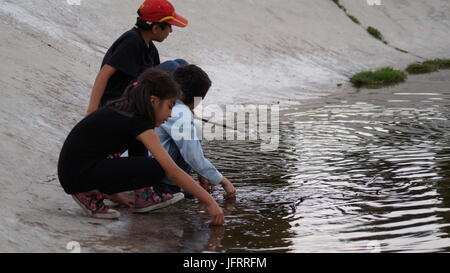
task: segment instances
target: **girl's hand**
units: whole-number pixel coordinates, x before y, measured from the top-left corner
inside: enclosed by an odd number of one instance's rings
[[[134,207],[135,204],[134,201],[126,197],[119,194],[115,194],[111,195],[106,195],[107,198],[112,201],[119,204],[123,205],[127,207]]]
[[[211,222],[210,220],[209,225],[223,225],[225,221],[224,220],[224,215],[223,210],[218,206],[219,205],[215,202],[210,205],[207,205],[207,210],[211,217]]]

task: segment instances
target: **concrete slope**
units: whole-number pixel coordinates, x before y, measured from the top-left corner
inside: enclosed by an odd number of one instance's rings
[[[121,33],[132,27],[140,1],[132,0],[81,0],[81,6],[69,6],[66,0],[0,0],[0,58],[2,62],[0,69],[0,122],[0,205],[0,251],[66,251],[66,243],[73,240],[91,243],[86,251],[125,250],[96,242],[97,238],[113,238],[122,223],[106,224],[83,217],[75,204],[62,191],[56,178],[56,164],[61,145],[70,129],[81,119],[86,108],[90,91],[104,52]],[[178,12],[191,20],[187,29],[175,28],[168,40],[158,46],[163,60],[182,57],[205,68],[209,72],[214,84],[206,103],[258,103],[285,102],[321,96],[335,91],[337,83],[345,82],[350,75],[361,70],[389,65],[400,68],[421,58],[450,57],[449,18],[449,2],[444,0],[410,0],[382,1],[383,6],[368,6],[366,1],[341,1],[348,11],[361,21],[362,26],[355,24],[330,0],[248,0],[173,0]],[[368,35],[364,28],[370,25],[377,27],[392,45],[409,51],[415,55],[402,53]],[[154,236],[155,251],[173,251],[171,247],[164,247],[164,240]],[[168,221],[163,219],[160,225],[167,226]]]

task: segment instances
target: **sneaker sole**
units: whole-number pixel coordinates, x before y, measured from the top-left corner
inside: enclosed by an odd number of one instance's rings
[[[137,213],[144,213],[164,208],[182,200],[183,198],[184,200],[184,194],[182,193],[178,193],[174,194],[172,199],[159,203],[158,204],[143,208],[135,209],[134,212]]]
[[[90,216],[95,218],[106,219],[118,219],[120,216],[120,212],[110,209],[108,214],[100,214],[94,213],[86,208],[73,194],[72,197],[74,200],[83,210],[85,212]]]

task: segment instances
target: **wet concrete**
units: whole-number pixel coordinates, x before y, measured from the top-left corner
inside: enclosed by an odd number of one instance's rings
[[[450,160],[449,141],[450,71],[442,71],[432,74],[410,77],[406,83],[381,89],[356,89],[340,91],[324,98],[283,107],[280,130],[281,138],[279,150],[271,152],[262,152],[258,141],[214,141],[205,144],[205,153],[236,186],[239,194],[236,201],[224,201],[219,190],[213,194],[226,213],[226,226],[211,228],[207,225],[208,217],[202,206],[194,200],[185,200],[169,208],[145,215],[133,214],[130,209],[119,208],[122,214],[120,221],[98,220],[84,216],[81,211],[69,198],[62,209],[33,210],[18,216],[21,222],[28,227],[58,234],[60,242],[78,241],[83,252],[338,252],[433,252],[450,251],[449,165]],[[75,231],[58,224],[62,231],[57,232],[43,220],[42,216],[55,217],[68,224],[76,222],[84,226],[85,231]],[[45,182],[51,185],[58,181]]]
[[[125,212],[120,222],[105,222],[84,217],[74,202],[62,191],[56,178],[56,164],[61,145],[70,129],[82,118],[89,98],[89,93],[100,65],[102,56],[114,39],[132,26],[140,1],[113,0],[106,6],[100,1],[83,1],[81,6],[66,6],[66,1],[40,0],[0,0],[1,45],[0,90],[0,203],[3,208],[0,212],[0,252],[67,252],[67,242],[78,241],[84,252],[105,251],[131,251],[170,252],[202,250],[208,244],[216,245],[210,251],[298,251],[310,249],[293,246],[298,234],[290,225],[302,224],[284,220],[292,214],[283,207],[269,208],[279,212],[272,215],[261,214],[254,201],[267,203],[266,196],[279,200],[286,189],[284,178],[290,175],[262,167],[277,168],[278,164],[299,157],[294,151],[301,148],[301,140],[288,140],[282,154],[253,153],[251,144],[220,143],[207,149],[220,168],[238,184],[241,196],[236,205],[230,207],[227,218],[230,224],[223,230],[209,231],[204,213],[199,213],[199,206],[188,202],[181,204],[172,212],[160,212],[157,217],[136,216]],[[184,57],[201,66],[210,74],[214,84],[206,103],[274,103],[279,101],[281,105],[301,104],[303,108],[288,108],[293,113],[307,113],[288,117],[282,133],[287,137],[299,134],[293,121],[311,115],[319,119],[328,113],[308,112],[308,101],[350,89],[346,80],[352,73],[389,64],[400,68],[420,58],[394,50],[369,36],[362,27],[355,24],[331,1],[243,1],[173,1],[178,10],[191,21],[189,28],[176,31],[164,44],[158,45],[163,60]],[[418,1],[388,1],[385,6],[369,8],[361,1],[343,1],[350,11],[363,22],[363,27],[370,25],[378,26],[391,43],[426,58],[447,57],[450,43],[448,36],[448,0]],[[344,106],[355,112],[376,110],[367,99],[381,100],[389,110],[392,103],[406,98],[386,92],[386,97],[393,96],[393,102],[383,101],[382,95],[361,92],[352,95],[361,97],[358,104]],[[260,170],[250,175],[255,167],[248,163],[249,172],[242,176],[241,164],[249,157]],[[420,118],[426,113],[406,109],[404,118]],[[261,177],[273,182],[276,187],[254,187],[252,183],[262,183]],[[334,136],[339,136],[339,129],[327,131],[329,123],[311,131],[322,129]],[[410,88],[418,93],[430,83],[426,81]],[[446,97],[434,97],[436,105],[446,105]],[[336,103],[325,99],[316,101],[318,105]],[[299,175],[306,170],[293,168],[288,171]],[[340,142],[334,142],[325,136],[319,136],[338,147]],[[433,129],[420,135],[435,137]],[[362,134],[370,134],[370,129],[359,129]],[[415,101],[420,102],[424,95],[418,95]],[[399,86],[400,93],[410,93]],[[343,83],[342,88],[336,88],[336,83]],[[421,104],[415,104],[414,109],[420,109]],[[313,154],[303,160],[313,160]],[[239,154],[232,153],[239,146]],[[251,151],[248,156],[242,151]],[[253,196],[262,190],[261,195]]]

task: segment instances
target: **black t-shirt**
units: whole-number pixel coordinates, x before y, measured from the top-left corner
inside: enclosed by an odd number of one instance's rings
[[[160,60],[158,51],[152,41],[148,47],[137,28],[133,28],[125,33],[117,39],[109,49],[104,57],[101,67],[107,64],[117,69],[117,72],[113,74],[109,80],[100,103],[103,105],[110,100],[116,99],[121,97],[126,87],[135,79],[147,68],[156,66],[160,64]]]
[[[150,122],[141,117],[130,117],[120,113],[115,110],[110,106],[106,106],[96,111],[79,122],[72,130],[69,134],[63,146],[59,157],[58,168],[58,173],[60,181],[63,186],[74,183],[78,180],[82,178],[84,174],[98,162],[105,159],[110,155],[124,150],[132,143],[136,141],[136,137],[147,130],[155,128]]]

